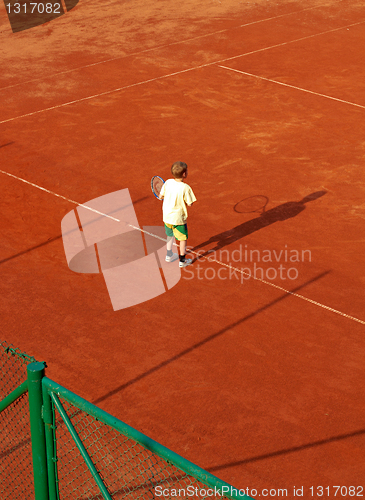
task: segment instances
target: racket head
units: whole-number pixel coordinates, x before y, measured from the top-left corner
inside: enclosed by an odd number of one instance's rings
[[[165,181],[159,176],[153,176],[151,180],[151,189],[156,198],[159,199],[159,195],[162,187]]]
[[[238,213],[258,213],[261,215],[265,213],[265,209],[267,205],[269,200],[267,196],[261,195],[255,195],[253,196],[247,197],[235,204],[234,211]]]

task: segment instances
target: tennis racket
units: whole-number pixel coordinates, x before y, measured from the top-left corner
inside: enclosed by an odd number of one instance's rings
[[[151,180],[151,188],[153,193],[157,199],[159,199],[159,195],[162,187],[165,181],[160,177],[158,176],[154,176]]]
[[[244,199],[237,203],[234,207],[234,211],[238,213],[260,213],[261,215],[265,213],[265,209],[267,204],[268,204],[269,198],[263,195],[256,195]]]

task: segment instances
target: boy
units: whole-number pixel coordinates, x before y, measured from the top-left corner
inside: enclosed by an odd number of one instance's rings
[[[176,261],[177,255],[172,252],[172,246],[174,236],[179,242],[179,267],[182,268],[192,264],[192,259],[185,259],[188,234],[186,220],[188,216],[186,205],[190,206],[197,200],[191,188],[184,181],[187,176],[187,164],[179,161],[172,165],[171,171],[174,178],[166,181],[163,185],[160,193],[159,198],[163,200],[163,220],[165,225],[165,229],[167,237],[167,251],[166,262]]]

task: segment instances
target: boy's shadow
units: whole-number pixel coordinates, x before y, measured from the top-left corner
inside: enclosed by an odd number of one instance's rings
[[[307,196],[298,202],[287,202],[271,209],[265,212],[258,217],[249,221],[243,223],[233,228],[213,236],[206,241],[194,247],[191,251],[195,251],[212,243],[216,243],[215,247],[200,255],[203,257],[207,256],[209,253],[217,251],[230,244],[250,234],[274,223],[279,221],[283,221],[296,216],[306,208],[304,204],[317,199],[326,194],[326,191],[318,191]]]

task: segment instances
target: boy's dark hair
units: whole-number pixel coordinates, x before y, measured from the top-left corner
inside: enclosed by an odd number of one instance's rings
[[[180,179],[183,178],[184,173],[186,173],[187,169],[187,164],[183,162],[179,161],[177,161],[172,165],[171,170],[173,177],[176,178]]]

